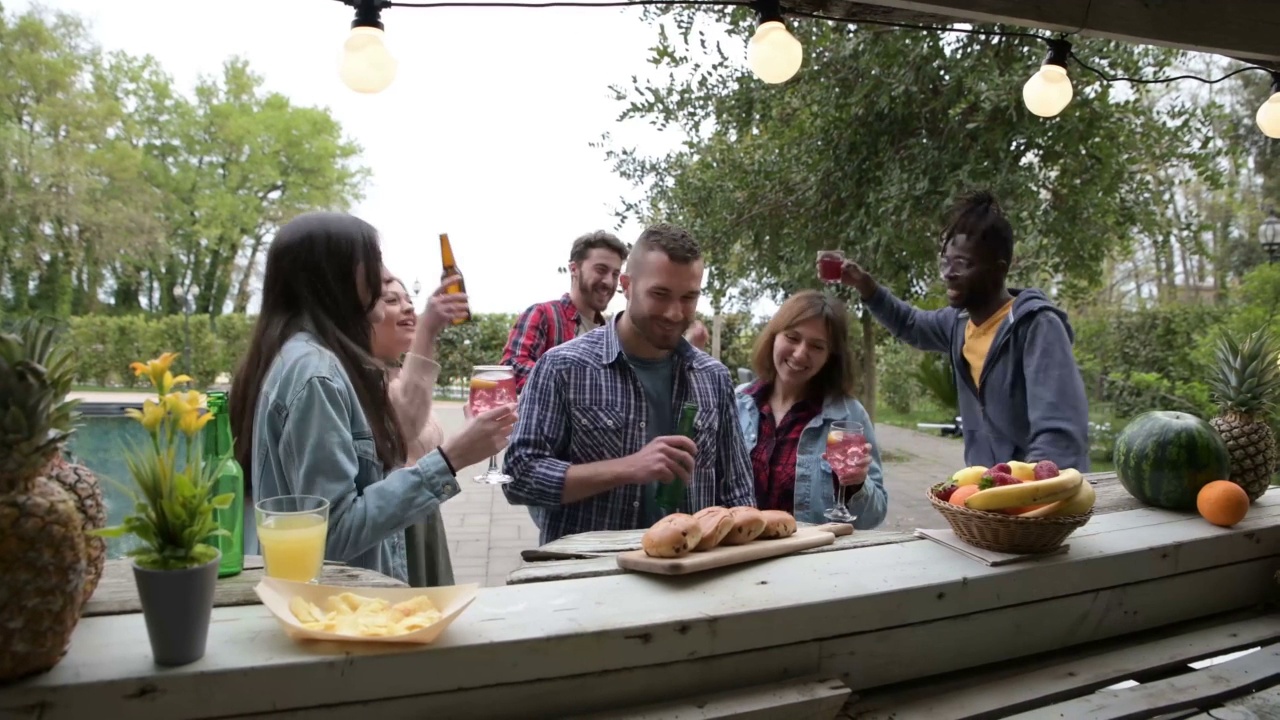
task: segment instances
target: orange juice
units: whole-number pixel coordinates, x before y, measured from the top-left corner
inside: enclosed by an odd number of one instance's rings
[[[323,563],[327,531],[327,519],[320,514],[277,515],[265,518],[258,526],[257,532],[263,555],[266,574],[272,577],[308,583],[319,578]]]

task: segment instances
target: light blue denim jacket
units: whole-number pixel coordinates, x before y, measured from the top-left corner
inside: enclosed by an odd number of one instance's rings
[[[370,427],[348,376],[335,355],[310,333],[300,331],[286,342],[265,377],[255,414],[251,473],[253,501],[288,494],[318,495],[330,502],[325,558],[375,571],[404,581],[408,580],[404,530],[459,492],[459,485],[438,451],[427,453],[416,464],[384,475]],[[246,551],[259,552],[252,507],[246,502]]]
[[[799,521],[820,524],[831,522],[823,516],[823,512],[836,504],[832,468],[821,456],[825,451],[827,435],[832,422],[843,420],[858,422],[865,428],[865,436],[872,449],[872,463],[862,488],[855,493],[846,495],[846,507],[857,519],[851,524],[858,529],[871,529],[883,522],[887,512],[887,492],[884,487],[879,447],[874,435],[874,426],[861,403],[853,398],[836,399],[828,398],[824,403],[821,413],[813,418],[802,431],[797,451],[793,515]],[[747,447],[754,448],[758,439],[760,415],[755,399],[746,392],[751,382],[735,387],[735,396],[741,430]]]

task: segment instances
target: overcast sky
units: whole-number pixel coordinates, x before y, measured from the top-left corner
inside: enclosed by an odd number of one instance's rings
[[[420,276],[425,292],[437,286],[440,270],[438,233],[449,232],[476,312],[517,312],[533,302],[560,296],[569,284],[555,269],[566,261],[572,238],[589,230],[608,229],[633,242],[641,227],[631,224],[619,227],[611,212],[620,194],[630,192],[628,184],[613,175],[602,151],[587,146],[605,132],[656,153],[675,146],[682,138],[635,123],[620,126],[614,121],[622,106],[610,98],[608,86],[645,73],[654,31],[640,20],[640,8],[556,9],[389,9],[383,13],[388,45],[399,61],[399,76],[390,88],[377,96],[356,95],[339,82],[336,70],[339,50],[349,31],[352,9],[335,0],[173,0],[44,0],[45,7],[72,12],[87,20],[103,47],[155,56],[187,91],[201,74],[217,74],[228,55],[244,55],[270,88],[288,95],[297,104],[329,107],[351,137],[364,146],[363,161],[374,172],[365,200],[352,211],[380,228],[387,265],[409,283]],[[7,2],[8,11],[24,11],[29,3]]]

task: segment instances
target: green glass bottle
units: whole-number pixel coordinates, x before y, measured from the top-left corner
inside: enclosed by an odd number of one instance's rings
[[[214,420],[204,427],[204,450],[205,462],[217,462],[223,458],[227,459],[218,476],[215,487],[215,495],[233,494],[234,498],[230,506],[224,510],[215,510],[215,518],[220,528],[227,531],[230,535],[214,537],[212,544],[220,550],[219,577],[233,576],[242,572],[244,561],[244,479],[242,470],[235,458],[228,408],[228,400],[226,392],[214,391],[208,393],[207,405],[210,412],[214,413]]]
[[[677,477],[670,482],[658,486],[656,496],[656,503],[663,510],[669,512],[679,512],[685,500],[685,483]],[[682,406],[677,427],[677,434],[693,439],[695,435],[694,422],[697,410],[696,404],[686,401]]]

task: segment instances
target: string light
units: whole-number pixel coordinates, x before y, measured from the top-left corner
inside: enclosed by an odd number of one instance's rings
[[[1269,97],[1259,108],[1256,115],[1256,123],[1263,134],[1272,139],[1280,139],[1280,72],[1272,72],[1272,78],[1271,93]]]
[[[747,63],[753,74],[763,82],[771,84],[785,83],[797,73],[803,62],[803,49],[800,43],[788,30],[783,20],[778,0],[761,0],[756,7],[760,22],[747,47]]]
[[[747,6],[755,8],[761,20],[747,47],[747,63],[753,74],[764,83],[784,83],[797,73],[803,62],[803,47],[789,31],[782,18],[780,0],[605,0],[597,3],[581,0],[549,0],[538,2],[441,0],[422,2],[386,0],[338,0],[356,9],[356,18],[352,23],[352,32],[344,46],[339,73],[344,83],[357,92],[376,93],[388,87],[395,77],[398,63],[385,47],[381,10],[393,7],[431,8],[508,8],[531,9],[567,7],[602,8],[645,6]],[[1055,40],[1032,32],[989,30],[966,27],[941,27],[872,19],[853,20],[797,9],[788,9],[790,15],[832,22],[873,25],[925,31],[970,34],[984,36],[1026,38],[1048,43],[1050,51],[1041,68],[1023,85],[1023,100],[1030,112],[1046,119],[1060,114],[1075,95],[1067,70],[1068,59],[1108,83],[1160,84],[1189,79],[1212,85],[1247,71],[1265,71],[1273,76],[1270,96],[1260,107],[1255,118],[1259,128],[1267,137],[1280,139],[1280,71],[1257,66],[1246,66],[1213,80],[1190,75],[1161,78],[1110,77],[1079,59],[1064,36]]]
[[[1073,97],[1073,88],[1067,70],[1067,61],[1071,52],[1071,44],[1064,40],[1047,40],[1050,50],[1042,66],[1023,86],[1023,100],[1029,111],[1038,116],[1048,118],[1055,117],[1063,111]]]
[[[343,0],[344,4],[355,7],[356,13],[351,25],[351,32],[344,44],[340,57],[338,70],[341,81],[354,91],[366,94],[375,94],[384,90],[394,81],[399,63],[386,48],[384,27],[380,20],[381,11],[391,6],[389,0]]]

